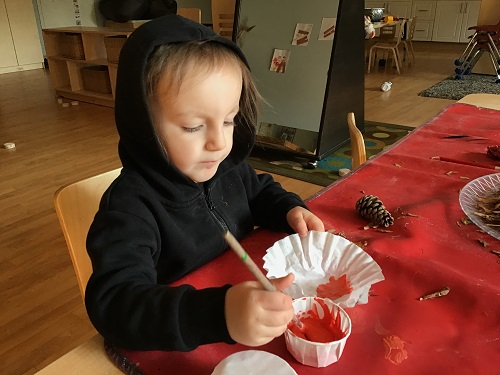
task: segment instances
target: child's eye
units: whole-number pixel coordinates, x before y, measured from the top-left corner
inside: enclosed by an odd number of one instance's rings
[[[202,126],[200,124],[199,126],[193,127],[183,127],[183,130],[186,132],[191,133],[196,132],[200,130]]]
[[[227,126],[234,126],[235,124],[233,120],[229,121],[224,121],[224,125]]]

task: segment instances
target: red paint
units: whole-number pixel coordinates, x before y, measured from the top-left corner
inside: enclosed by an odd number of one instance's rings
[[[347,334],[341,330],[341,317],[339,311],[336,315],[334,311],[330,312],[324,301],[315,298],[315,301],[322,307],[324,314],[323,318],[320,319],[317,305],[313,305],[311,310],[301,313],[298,317],[302,325],[301,329],[295,322],[290,322],[288,325],[288,329],[298,337],[314,342],[325,343],[336,341],[342,339]]]
[[[324,298],[328,298],[332,300],[335,300],[343,296],[352,292],[352,288],[351,283],[347,281],[346,274],[345,274],[338,278],[340,279],[335,279],[335,277],[331,276],[328,283],[318,285],[316,292],[318,297]]]
[[[404,347],[405,343],[402,339],[395,335],[386,335],[383,339],[385,350],[385,358],[389,360],[392,364],[398,365],[406,359],[408,358],[408,354]]]

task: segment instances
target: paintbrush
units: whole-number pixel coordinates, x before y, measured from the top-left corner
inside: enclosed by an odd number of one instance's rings
[[[225,239],[229,245],[236,253],[247,267],[249,270],[264,287],[267,291],[277,291],[276,287],[271,283],[269,279],[265,276],[252,259],[244,249],[235,237],[227,229],[224,234]],[[299,328],[302,328],[302,321],[301,323],[295,315],[292,320]]]

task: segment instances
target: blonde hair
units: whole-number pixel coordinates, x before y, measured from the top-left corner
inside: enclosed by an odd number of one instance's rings
[[[191,41],[180,43],[172,43],[157,47],[150,56],[146,67],[145,80],[146,97],[148,101],[153,100],[159,81],[166,78],[168,87],[175,90],[179,90],[185,76],[189,74],[192,78],[193,74],[204,74],[212,72],[227,63],[236,65],[240,68],[242,76],[242,90],[240,100],[240,112],[236,119],[239,125],[248,126],[255,129],[257,120],[258,106],[261,99],[250,71],[243,61],[232,51],[220,43],[207,41]]]

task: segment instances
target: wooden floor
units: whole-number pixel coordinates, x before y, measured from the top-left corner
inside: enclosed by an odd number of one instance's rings
[[[53,95],[47,72],[36,70],[0,75],[0,143],[15,142],[16,150],[0,149],[0,375],[32,374],[62,355],[90,338],[96,333],[87,319],[63,236],[53,206],[53,195],[58,187],[76,180],[119,167],[120,163],[117,154],[117,135],[115,130],[112,109],[83,103],[65,108],[58,104]],[[460,55],[464,45],[430,44],[417,45],[417,65],[399,76],[390,68],[366,75],[366,120],[414,126],[422,125],[453,101],[418,97],[417,93],[452,73],[454,59]],[[287,178],[276,176],[286,188],[296,192],[305,198],[320,190],[322,187]],[[392,91],[385,93],[380,90],[380,85],[387,80],[393,81]]]

